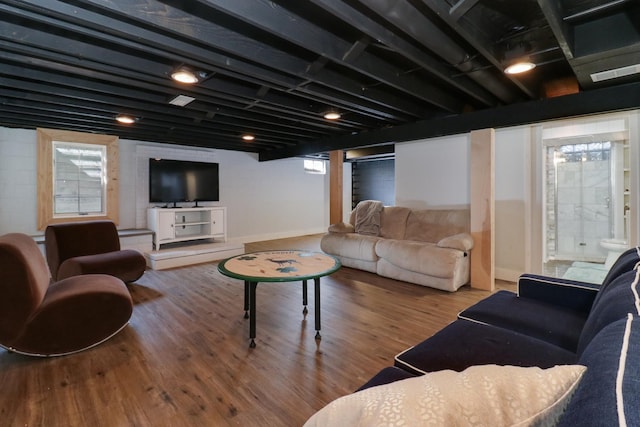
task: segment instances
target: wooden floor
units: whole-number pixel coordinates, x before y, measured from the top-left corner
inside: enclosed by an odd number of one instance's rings
[[[16,426],[234,426],[300,426],[316,411],[332,400],[355,390],[383,367],[391,365],[395,354],[421,341],[455,319],[457,312],[489,294],[466,286],[454,294],[379,277],[373,274],[346,268],[322,279],[322,340],[314,340],[313,295],[310,291],[310,311],[306,318],[302,314],[302,291],[299,283],[262,283],[257,288],[257,348],[249,349],[248,321],[243,318],[243,282],[220,275],[214,263],[162,271],[148,270],[139,281],[129,286],[135,305],[132,321],[121,333],[100,346],[75,355],[46,359],[30,358],[0,350],[0,424]],[[286,249],[319,249],[319,235],[250,244],[247,250]],[[514,284],[500,283],[499,288],[514,289]]]

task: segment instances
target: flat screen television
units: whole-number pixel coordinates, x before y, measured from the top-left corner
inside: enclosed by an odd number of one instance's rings
[[[214,201],[219,201],[219,172],[218,163],[213,163],[149,158],[149,201],[153,203],[173,203],[174,208],[178,202],[195,202],[197,207],[197,202]]]

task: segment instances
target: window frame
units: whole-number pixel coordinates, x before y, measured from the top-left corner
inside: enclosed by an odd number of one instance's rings
[[[322,159],[303,159],[303,166],[305,173],[322,175],[326,175],[326,162]],[[314,167],[317,164],[323,166],[319,169]],[[313,167],[309,168],[307,166],[309,163],[313,165]]]
[[[37,128],[37,172],[38,218],[37,225],[39,230],[44,230],[48,224],[106,219],[113,221],[117,226],[119,219],[119,194],[118,177],[119,173],[118,150],[118,136],[94,134],[79,132]],[[54,184],[54,164],[53,141],[100,145],[106,147],[106,168],[107,178],[105,183],[106,201],[105,215],[68,215],[56,217],[54,213]]]

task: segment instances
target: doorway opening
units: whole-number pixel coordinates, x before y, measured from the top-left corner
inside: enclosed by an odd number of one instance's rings
[[[543,140],[545,172],[544,177],[544,243],[543,272],[548,275],[594,283],[601,283],[613,262],[629,245],[629,196],[630,192],[629,141],[617,135],[606,134],[600,135],[586,135]]]

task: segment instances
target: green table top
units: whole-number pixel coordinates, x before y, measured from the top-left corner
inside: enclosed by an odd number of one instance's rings
[[[278,251],[265,251],[249,253],[230,258],[218,264],[218,270],[223,274],[230,277],[253,282],[282,282],[312,279],[328,275],[338,270],[341,266],[339,260],[333,256],[322,253],[299,250],[282,250]]]

